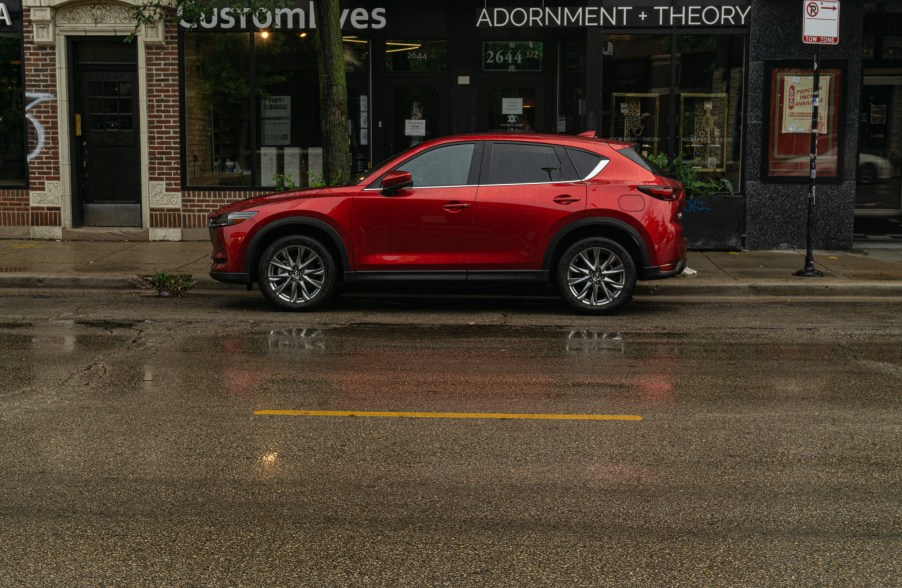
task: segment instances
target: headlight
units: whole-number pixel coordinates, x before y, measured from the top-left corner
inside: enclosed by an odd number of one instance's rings
[[[212,228],[235,225],[256,215],[258,211],[244,211],[240,212],[234,212],[225,214],[212,218],[209,222],[209,227]]]

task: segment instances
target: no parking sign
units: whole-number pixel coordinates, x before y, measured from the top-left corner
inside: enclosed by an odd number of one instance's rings
[[[840,0],[803,0],[804,15],[803,34],[803,40],[804,44],[835,45],[839,43],[839,26]]]

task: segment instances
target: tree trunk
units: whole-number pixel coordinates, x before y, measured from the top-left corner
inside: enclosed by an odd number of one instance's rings
[[[349,122],[347,106],[347,84],[345,72],[343,43],[340,22],[339,0],[315,0],[316,16],[317,59],[319,70],[319,77],[321,120],[324,154],[324,180],[329,185],[344,184],[350,176],[351,162],[349,140]]]

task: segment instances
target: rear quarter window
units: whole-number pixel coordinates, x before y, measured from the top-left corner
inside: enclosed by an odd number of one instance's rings
[[[619,150],[619,153],[623,155],[647,171],[660,176],[665,176],[667,175],[665,171],[639,153],[634,147],[629,147]]]
[[[607,161],[607,158],[600,155],[579,149],[567,148],[566,151],[577,171],[578,178],[582,180],[587,179],[598,167],[600,163]]]

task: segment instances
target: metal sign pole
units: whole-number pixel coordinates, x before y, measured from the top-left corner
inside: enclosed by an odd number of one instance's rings
[[[816,197],[817,154],[819,127],[819,89],[820,81],[819,58],[819,45],[815,45],[813,82],[810,165],[809,188],[807,207],[806,255],[804,268],[795,272],[794,275],[804,277],[822,277],[824,273],[814,268],[812,237],[813,214]]]

